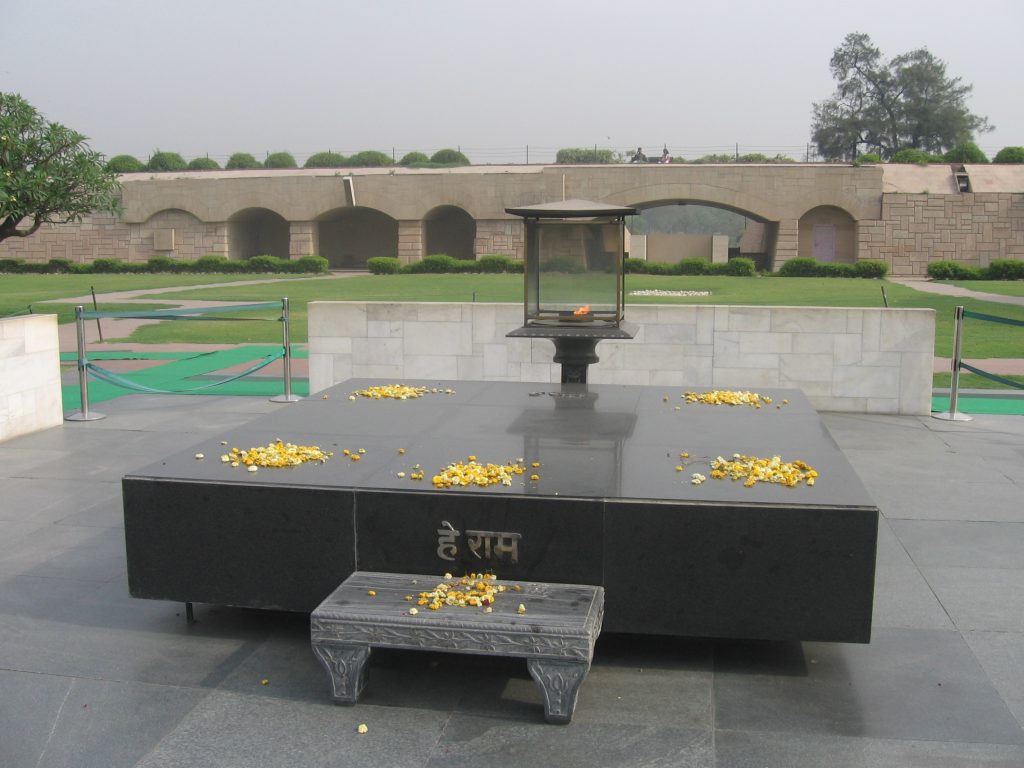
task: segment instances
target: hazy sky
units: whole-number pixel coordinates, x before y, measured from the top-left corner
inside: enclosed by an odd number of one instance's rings
[[[811,104],[831,96],[835,86],[827,63],[848,32],[866,32],[887,59],[923,46],[947,64],[947,73],[975,86],[967,106],[997,127],[976,139],[990,157],[1002,147],[1024,145],[1024,4],[1019,0],[937,0],[933,2],[764,0],[650,1],[559,0],[503,2],[480,0],[271,0],[0,0],[0,91],[20,93],[49,118],[89,135],[91,147],[110,156],[127,152],[144,160],[156,149],[180,152],[186,159],[208,154],[222,163],[232,152],[290,151],[301,164],[310,153],[329,149],[346,154],[369,148],[398,154],[458,146],[476,163],[526,162],[550,162],[559,147],[596,146],[621,150],[641,145],[651,154],[667,144],[673,154],[692,157],[725,151],[784,153],[801,160],[810,137]]]

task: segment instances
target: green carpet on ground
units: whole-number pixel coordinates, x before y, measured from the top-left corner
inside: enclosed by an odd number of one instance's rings
[[[255,374],[217,386],[208,386],[210,379],[229,378],[225,375],[209,376],[214,372],[263,358],[281,350],[280,345],[248,345],[210,352],[166,352],[100,351],[87,353],[89,361],[112,360],[167,360],[168,362],[145,369],[117,374],[122,377],[142,386],[179,394],[249,396],[274,396],[284,394],[284,384],[281,378]],[[90,406],[128,394],[139,394],[136,390],[126,388],[89,376],[88,387]],[[65,411],[81,410],[80,388],[76,377],[75,382],[62,384],[63,407]],[[308,396],[308,379],[292,377],[292,393],[301,396]],[[77,353],[61,353],[62,362],[77,362]],[[307,358],[309,353],[305,350],[293,350],[293,358]]]
[[[976,397],[960,395],[957,402],[957,411],[966,414],[1009,415],[1024,415],[1024,397]],[[950,404],[948,396],[933,396],[932,403],[932,411],[938,413],[948,413]]]

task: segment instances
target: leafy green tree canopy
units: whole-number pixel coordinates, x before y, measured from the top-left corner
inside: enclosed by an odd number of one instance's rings
[[[154,172],[171,172],[187,170],[188,166],[186,162],[180,154],[175,152],[170,152],[158,151],[151,156],[147,165],[147,170]]]
[[[271,169],[290,169],[297,168],[297,164],[295,158],[289,152],[276,152],[268,155],[264,163],[264,167]]]
[[[251,153],[238,152],[231,155],[224,167],[229,170],[250,169],[258,169],[263,167],[262,163],[256,159]]]
[[[188,164],[188,170],[219,170],[220,166],[215,159],[203,156],[192,159]]]
[[[1019,164],[1024,163],[1024,147],[1012,146],[1008,146],[1000,150],[996,155],[993,162],[1001,164]]]
[[[105,165],[106,170],[119,174],[128,173],[141,172],[145,170],[145,165],[139,160],[131,155],[122,154],[110,158]]]
[[[49,122],[20,95],[0,92],[0,241],[10,237],[26,237],[32,235],[45,223],[65,223],[81,220],[85,214],[101,211],[118,212],[120,208],[120,188],[115,173],[104,168],[103,156],[87,147],[85,136],[58,123]]]
[[[338,168],[347,166],[347,158],[339,153],[331,151],[326,151],[311,154],[304,164],[304,168]]]
[[[946,75],[946,64],[923,48],[900,55],[886,62],[867,34],[851,32],[834,52],[830,64],[831,71],[838,84],[834,97],[813,105],[812,136],[820,154],[828,160],[854,159],[864,151],[876,153],[886,160],[902,149],[912,148],[936,155],[972,140],[973,133],[993,130],[986,118],[972,114],[965,105],[973,87]]]
[[[470,165],[469,159],[460,151],[450,148],[446,148],[437,151],[430,157],[430,162],[440,164],[461,166]]]

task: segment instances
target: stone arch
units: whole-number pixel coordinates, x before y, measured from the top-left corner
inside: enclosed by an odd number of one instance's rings
[[[474,247],[476,236],[476,220],[462,208],[451,205],[441,205],[431,210],[423,217],[425,254],[446,254],[457,259],[471,260],[475,258]]]
[[[813,258],[819,261],[847,263],[854,263],[857,258],[856,242],[857,238],[857,223],[848,212],[838,207],[829,205],[821,205],[807,211],[799,218],[798,251],[799,256]]]
[[[358,206],[334,209],[319,216],[316,221],[320,256],[327,258],[332,269],[365,269],[369,258],[381,256],[397,257],[398,253],[398,221],[387,214],[372,208]]]
[[[267,208],[254,207],[239,210],[228,219],[229,256],[233,259],[247,259],[257,255],[272,255],[282,259],[289,259],[290,229],[289,223],[279,214]]]
[[[645,258],[656,261],[662,260],[673,262],[689,257],[712,258],[716,247],[711,238],[716,234],[738,235],[738,243],[721,244],[723,259],[730,255],[740,255],[753,259],[758,269],[770,269],[777,232],[777,223],[767,220],[761,214],[733,205],[714,200],[687,197],[650,200],[629,204],[641,212],[678,207],[695,207],[711,209],[732,214],[745,220],[737,231],[737,222],[723,222],[723,229],[707,229],[697,232],[689,230],[669,233],[649,233],[645,240],[643,250]]]

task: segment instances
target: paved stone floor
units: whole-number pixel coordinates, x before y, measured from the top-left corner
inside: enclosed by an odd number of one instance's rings
[[[310,652],[307,617],[198,605],[196,625],[187,626],[181,604],[131,599],[127,592],[119,480],[124,474],[183,446],[285,405],[249,398],[132,395],[102,404],[103,421],[72,423],[0,444],[0,759],[2,768],[367,766],[398,767],[607,766],[962,768],[1024,766],[1024,417],[976,416],[972,422],[946,422],[928,418],[824,414],[824,420],[882,509],[872,643],[866,645],[748,642],[602,636],[571,725],[546,725],[539,693],[521,661],[394,652],[375,652],[367,692],[356,707],[336,706],[329,700],[326,676]]]

